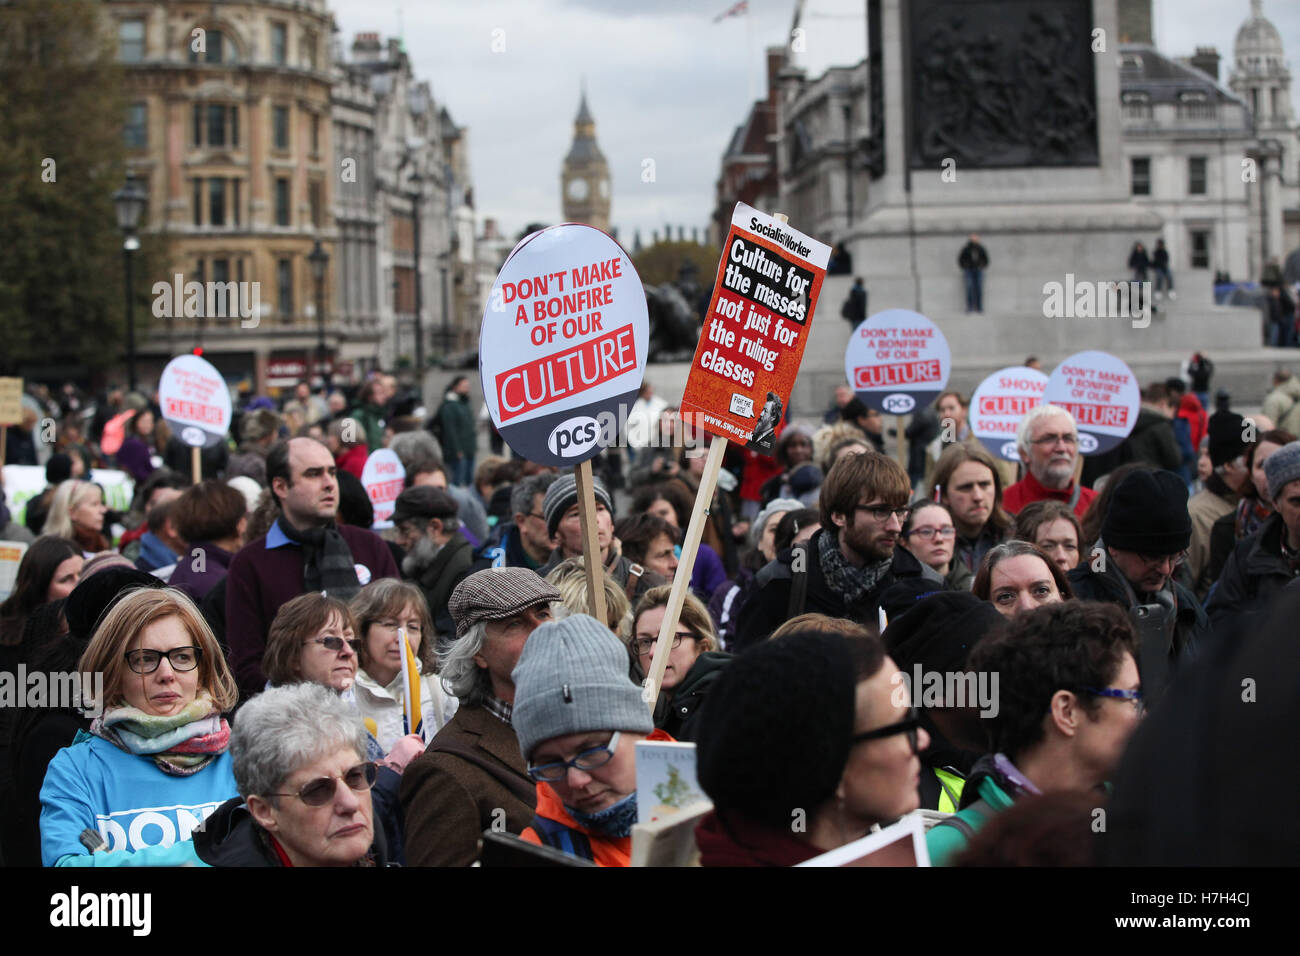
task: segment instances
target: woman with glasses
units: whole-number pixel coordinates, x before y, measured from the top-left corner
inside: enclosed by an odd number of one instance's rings
[[[415,584],[391,578],[381,578],[364,587],[351,601],[359,644],[359,667],[355,685],[356,703],[382,750],[389,753],[399,739],[408,734],[419,735],[427,744],[455,713],[458,701],[444,691],[436,673],[433,624],[423,591]],[[405,711],[403,670],[407,658],[402,639],[408,644],[415,665],[420,689],[420,721],[418,726],[409,726]]]
[[[236,793],[228,747],[230,729],[222,714],[232,709],[237,699],[236,685],[210,629],[190,599],[175,589],[140,589],[121,599],[98,626],[77,667],[91,686],[89,710],[96,715],[87,734],[81,733],[51,761],[40,793],[42,860],[48,866],[177,865],[195,861],[190,835],[216,807]]]
[[[701,721],[697,751],[697,778],[715,806],[695,831],[703,866],[791,866],[865,836],[874,825],[890,821],[918,807],[919,754],[930,745],[899,672],[878,639],[860,627],[856,636],[818,628],[807,628],[755,646],[730,664],[715,684]],[[780,719],[773,719],[773,706],[779,707]]]
[[[681,741],[696,740],[698,712],[713,684],[733,656],[720,651],[712,620],[705,606],[694,595],[686,594],[684,600],[663,676],[655,712],[655,726]],[[633,614],[628,643],[639,677],[643,678],[650,671],[672,586],[665,585],[651,589],[640,599]]]
[[[365,759],[365,730],[356,712],[334,694],[311,682],[266,690],[241,708],[230,747],[238,795],[224,802],[194,837],[198,858],[208,865],[221,867],[276,866],[310,867],[389,866],[388,840],[372,806],[371,789],[376,780],[376,766]]]
[[[956,530],[947,506],[934,502],[921,502],[914,507],[904,522],[900,537],[900,544],[921,562],[943,576],[945,588],[956,590],[969,590],[974,576],[963,562],[952,562],[956,537]]]

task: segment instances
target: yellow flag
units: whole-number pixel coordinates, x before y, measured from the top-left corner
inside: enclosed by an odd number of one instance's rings
[[[421,684],[415,656],[407,637],[405,628],[399,628],[399,635],[404,653],[403,681],[404,711],[404,721],[407,734],[422,734],[421,694]]]

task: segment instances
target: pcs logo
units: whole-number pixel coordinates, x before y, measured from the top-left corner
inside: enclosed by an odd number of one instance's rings
[[[601,433],[600,423],[590,416],[577,416],[564,421],[551,432],[547,440],[548,447],[553,454],[566,458],[578,457],[596,446]]]

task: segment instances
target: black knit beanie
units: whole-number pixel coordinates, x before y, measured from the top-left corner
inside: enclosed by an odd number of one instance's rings
[[[1107,545],[1123,550],[1162,555],[1179,553],[1190,545],[1192,525],[1187,508],[1188,499],[1186,486],[1181,478],[1171,472],[1163,470],[1137,470],[1127,475],[1115,490],[1102,525],[1102,538]]]
[[[697,778],[718,810],[735,810],[775,827],[789,827],[796,809],[810,814],[835,793],[847,761],[855,718],[855,681],[851,657],[841,635],[801,632],[757,645],[735,659],[714,683],[700,716],[701,726],[697,739]]]
[[[143,587],[166,587],[165,582],[146,572],[131,568],[109,567],[81,580],[69,595],[65,607],[65,617],[70,635],[88,642],[99,622],[128,590]]]
[[[1218,467],[1234,460],[1245,452],[1246,444],[1242,439],[1244,418],[1235,412],[1216,412],[1208,420],[1208,445],[1209,455],[1213,466]]]
[[[966,591],[940,591],[922,599],[904,614],[891,620],[883,636],[888,654],[904,673],[909,674],[917,663],[927,671],[956,672],[965,670],[970,653],[975,645],[1007,620],[991,604]]]

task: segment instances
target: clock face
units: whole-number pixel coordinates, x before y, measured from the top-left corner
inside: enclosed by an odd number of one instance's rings
[[[599,189],[601,197],[607,199],[609,195],[609,181],[602,179],[599,184]]]
[[[568,185],[567,191],[570,198],[579,201],[584,200],[588,194],[588,185],[585,179],[573,179]]]

